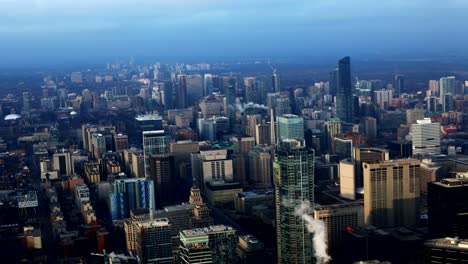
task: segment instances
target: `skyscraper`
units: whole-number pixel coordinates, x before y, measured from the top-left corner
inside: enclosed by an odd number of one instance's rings
[[[405,90],[405,76],[403,75],[395,75],[394,85],[395,95],[398,96],[404,92]]]
[[[366,225],[371,225],[379,227],[415,226],[419,218],[419,201],[420,193],[419,188],[420,176],[419,174],[420,160],[395,160],[385,161],[378,163],[363,163],[364,177],[364,220]]]
[[[330,255],[334,258],[342,249],[342,236],[346,229],[350,227],[353,228],[363,226],[364,222],[363,207],[361,203],[344,203],[340,204],[318,206],[314,208],[314,218],[323,221],[325,225],[327,238],[327,248]]]
[[[468,202],[468,178],[448,178],[442,180],[439,182],[432,182],[428,184],[428,214],[429,220],[428,222],[429,232],[432,237],[444,237],[448,236],[455,237],[468,237]]]
[[[277,93],[281,91],[280,82],[280,78],[278,74],[276,73],[276,69],[275,69],[272,76],[273,92],[276,93]]]
[[[305,222],[301,217],[295,215],[295,210],[300,206],[303,201],[307,201],[314,205],[314,150],[301,147],[291,147],[284,143],[277,152],[273,166],[275,190],[277,243],[278,257],[278,263],[282,264],[291,263],[312,263],[314,258],[312,240],[312,234],[308,232]]]
[[[173,263],[172,254],[171,231],[171,226],[168,218],[156,218],[158,219],[144,221],[135,223],[136,227],[135,233],[136,243],[136,252],[142,263],[155,264],[169,264]]]
[[[277,136],[278,144],[285,139],[295,139],[300,141],[304,141],[304,122],[303,118],[295,115],[289,114],[285,114],[277,117],[277,129],[278,131]]]
[[[150,174],[149,178],[153,179],[154,184],[155,196],[155,204],[157,208],[167,205],[173,204],[175,198],[176,182],[176,177],[174,169],[175,167],[174,160],[174,156],[171,154],[158,154],[150,156]]]
[[[162,154],[167,152],[165,141],[165,137],[164,130],[157,130],[153,131],[143,131],[143,149],[144,159],[145,173],[145,177],[150,177],[150,159],[151,155]]]
[[[179,75],[178,76],[178,87],[176,101],[176,105],[178,109],[182,109],[187,107],[187,82],[186,75],[181,75],[183,74]]]
[[[209,239],[207,234],[202,231],[196,232],[192,230],[185,230],[180,232],[180,259],[181,263],[186,264],[209,264],[214,263],[212,254],[211,250],[209,246]]]
[[[425,118],[422,120],[416,120],[417,123],[411,125],[412,144],[413,154],[431,154],[429,153],[438,154],[441,152],[440,137],[440,123],[435,122],[433,123],[430,118]]]
[[[338,65],[338,72],[337,76],[338,82],[336,98],[336,114],[341,120],[345,122],[352,123],[354,110],[353,109],[353,96],[351,78],[351,72],[350,57],[346,57],[339,60]]]
[[[338,69],[334,69],[336,70],[331,71],[329,75],[329,94],[332,94],[330,95],[335,96],[337,91],[338,83],[337,74],[338,76]]]
[[[154,188],[153,181],[145,178],[132,178],[128,179],[116,179],[110,183],[110,191],[108,199],[108,206],[110,211],[111,219],[116,220],[127,218],[130,214],[130,210],[140,209],[141,208],[154,209]]]

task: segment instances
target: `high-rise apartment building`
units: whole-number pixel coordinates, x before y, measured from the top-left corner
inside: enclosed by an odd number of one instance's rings
[[[308,231],[304,220],[299,216],[295,216],[295,210],[300,206],[303,201],[307,201],[313,205],[314,203],[314,150],[301,147],[294,147],[294,144],[287,144],[284,143],[277,152],[273,166],[274,174],[276,213],[277,247],[278,253],[278,263],[312,263],[314,257],[312,241],[312,234]]]
[[[419,199],[420,195],[419,186],[419,173],[420,161],[408,159],[406,160],[393,160],[376,163],[363,163],[364,177],[364,214],[365,224],[380,227],[415,226],[419,218]]]
[[[407,109],[406,112],[406,123],[409,125],[416,123],[417,123],[417,120],[421,120],[424,119],[424,109],[414,108],[416,109]]]
[[[354,122],[353,118],[354,110],[353,95],[351,77],[351,66],[350,57],[345,57],[338,61],[337,83],[336,104],[336,114],[342,121],[350,123]]]
[[[417,120],[416,123],[411,125],[412,145],[413,154],[438,154],[441,152],[440,137],[441,132],[440,127],[440,123],[436,122],[432,122],[430,118],[425,118],[422,120]]]

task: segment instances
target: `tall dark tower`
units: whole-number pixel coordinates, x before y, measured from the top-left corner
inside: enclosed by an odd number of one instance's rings
[[[187,107],[187,101],[186,103],[187,97],[187,88],[186,75],[178,75],[178,83],[177,98],[176,100],[178,109],[182,109]]]
[[[280,80],[279,76],[276,72],[276,69],[275,69],[272,76],[273,92],[275,93],[280,92],[281,88],[280,90]]]
[[[330,72],[329,79],[329,94],[332,94],[330,95],[335,96],[337,92],[338,81],[337,77],[338,73],[338,71],[339,70],[335,69],[334,70]]]
[[[404,75],[395,75],[395,80],[394,87],[395,95],[398,96],[402,93],[404,92],[405,88],[405,80]]]
[[[336,114],[341,120],[345,122],[352,123],[353,121],[354,107],[352,90],[351,75],[350,57],[345,57],[338,61],[338,71],[337,76],[338,82],[336,98]]]

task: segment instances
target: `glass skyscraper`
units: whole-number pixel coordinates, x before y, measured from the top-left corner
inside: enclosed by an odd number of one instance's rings
[[[145,173],[145,177],[150,178],[150,159],[151,155],[159,154],[163,154],[167,152],[165,141],[165,137],[164,130],[157,130],[153,131],[143,131],[143,147],[144,159]]]
[[[291,263],[313,263],[314,259],[314,251],[312,242],[313,234],[308,231],[304,220],[299,216],[295,216],[295,210],[300,206],[303,201],[308,201],[312,206],[314,203],[314,150],[301,147],[294,147],[295,144],[283,144],[277,152],[273,167],[274,173],[276,212],[277,238],[278,263],[282,264]]]
[[[339,60],[338,65],[337,82],[336,105],[336,115],[343,121],[349,123],[353,123],[353,112],[354,114],[353,105],[353,96],[352,89],[351,74],[350,57],[346,57]]]

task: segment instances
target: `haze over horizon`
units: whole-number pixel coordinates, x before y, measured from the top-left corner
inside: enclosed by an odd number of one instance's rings
[[[464,32],[468,25],[465,18],[468,7],[468,1],[460,0],[437,1],[433,0],[397,0],[381,1],[365,0],[349,1],[341,0],[285,1],[263,0],[252,1],[242,0],[233,1],[199,0],[136,0],[104,0],[100,1],[84,0],[78,1],[40,0],[28,1],[0,0],[0,48],[1,64],[7,65],[71,61],[94,61],[100,58],[131,56],[143,57],[198,58],[270,57],[335,56],[362,54],[411,54],[415,56],[428,54],[441,56],[454,53],[464,56],[468,36]]]

